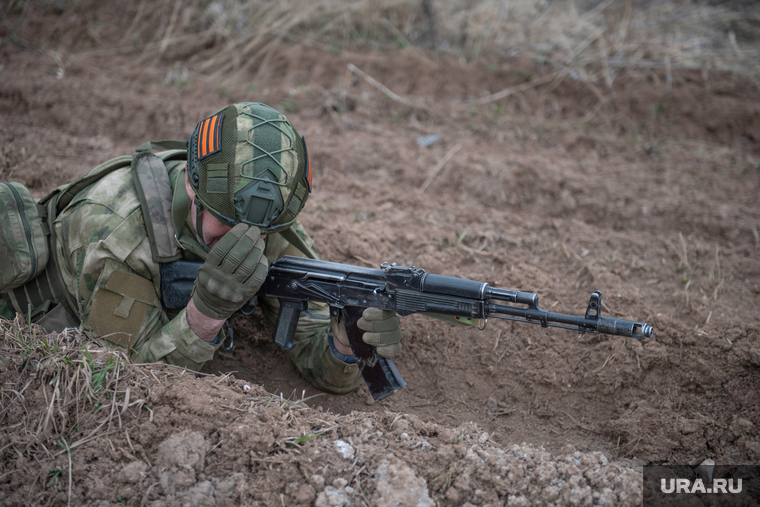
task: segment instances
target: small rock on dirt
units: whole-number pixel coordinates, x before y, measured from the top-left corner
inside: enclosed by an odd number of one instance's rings
[[[376,507],[435,507],[435,502],[430,498],[426,481],[421,477],[417,477],[414,471],[404,462],[391,455],[390,457],[382,462],[375,472],[374,476],[376,483],[376,488],[372,498],[372,505]]]

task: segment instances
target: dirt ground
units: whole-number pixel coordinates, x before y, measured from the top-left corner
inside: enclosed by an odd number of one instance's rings
[[[66,503],[73,490],[72,504],[186,505],[263,503],[269,505],[639,505],[642,479],[635,469],[645,463],[697,464],[709,457],[721,464],[760,462],[760,85],[744,74],[706,70],[621,70],[608,92],[526,58],[467,64],[414,49],[379,52],[334,52],[309,44],[284,44],[263,67],[220,82],[194,70],[189,54],[97,51],[117,44],[135,6],[36,10],[12,38],[7,24],[0,28],[0,180],[23,182],[39,197],[113,156],[124,154],[148,139],[185,138],[198,120],[230,102],[259,101],[281,108],[310,143],[315,190],[300,218],[326,260],[375,267],[386,261],[539,294],[544,309],[582,315],[593,290],[603,291],[603,314],[651,323],[656,333],[648,340],[590,335],[492,319],[482,332],[416,316],[403,318],[404,348],[395,365],[409,385],[389,399],[374,404],[365,387],[344,397],[320,393],[306,383],[271,340],[271,330],[259,317],[234,316],[235,346],[205,366],[206,377],[171,372],[153,382],[147,373],[135,386],[152,410],[125,410],[124,427],[68,456],[49,452],[40,470],[26,453],[42,451],[12,445],[24,439],[18,421],[46,411],[50,378],[3,368],[4,386],[30,386],[22,404],[2,399],[0,501],[8,505]],[[546,83],[483,106],[473,100],[545,75]],[[347,67],[351,63],[404,98],[396,102]],[[447,161],[424,190],[430,171],[446,157]],[[439,136],[430,146],[420,147],[416,138]]]

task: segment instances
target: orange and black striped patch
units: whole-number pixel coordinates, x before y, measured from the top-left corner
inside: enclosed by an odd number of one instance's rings
[[[225,113],[221,112],[204,120],[199,124],[198,133],[198,161],[217,153],[221,150],[221,128]]]

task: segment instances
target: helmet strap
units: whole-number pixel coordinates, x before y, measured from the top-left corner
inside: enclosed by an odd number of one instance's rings
[[[210,247],[206,244],[203,235],[202,216],[204,208],[197,195],[194,195],[194,203],[196,207],[196,219],[195,223],[196,231],[196,235],[199,242],[206,252],[210,252]]]

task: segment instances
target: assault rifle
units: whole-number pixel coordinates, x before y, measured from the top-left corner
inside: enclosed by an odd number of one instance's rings
[[[391,359],[378,355],[375,348],[362,341],[363,332],[356,324],[365,308],[372,307],[394,311],[401,316],[420,313],[468,322],[479,322],[478,329],[484,329],[488,318],[498,318],[575,330],[581,333],[590,332],[643,339],[653,336],[653,328],[645,323],[629,321],[601,315],[601,291],[592,292],[584,317],[551,312],[538,306],[538,294],[492,287],[486,283],[453,277],[427,273],[423,269],[384,263],[377,269],[296,257],[284,256],[272,264],[259,294],[280,299],[280,308],[274,333],[275,343],[286,350],[295,346],[293,338],[301,311],[306,311],[309,300],[330,305],[330,315],[343,320],[354,357],[373,398],[377,401],[384,399],[406,385]]]

